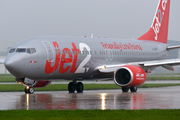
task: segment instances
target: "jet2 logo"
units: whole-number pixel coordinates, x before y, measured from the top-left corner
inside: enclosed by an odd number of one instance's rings
[[[76,47],[75,43],[72,42],[71,45],[72,45],[72,49],[66,48],[65,49],[64,47],[63,52],[61,56],[59,46],[57,42],[53,42],[53,43],[55,50],[56,54],[55,58],[55,62],[53,66],[52,65],[51,61],[50,60],[46,60],[45,73],[49,74],[52,73],[57,70],[58,66],[59,68],[59,73],[66,73],[69,69],[70,71],[70,73],[84,73],[86,71],[87,73],[88,69],[87,71],[88,68],[84,68],[84,65],[86,65],[86,63],[90,60],[91,56],[89,53],[85,58],[80,64],[77,69],[76,65],[78,57],[78,55],[80,52],[81,50],[82,52],[85,47],[87,50],[88,51],[90,51],[90,49],[88,45],[84,43],[79,43],[79,46],[80,50]],[[64,66],[65,63],[70,63],[70,66],[67,66],[65,69]],[[72,55],[71,51],[72,50],[73,54]],[[59,66],[60,64],[60,68]],[[68,56],[70,57],[67,57]]]
[[[158,9],[157,13],[155,17],[153,26],[152,27],[154,31],[155,35],[155,40],[159,39],[158,38],[158,34],[160,30],[161,24],[163,19],[164,13],[166,9],[167,1],[169,0],[161,0],[163,1],[159,4],[161,4],[159,8]]]

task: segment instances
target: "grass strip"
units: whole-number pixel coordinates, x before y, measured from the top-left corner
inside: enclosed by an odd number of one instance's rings
[[[138,120],[172,120],[176,119],[178,120],[180,117],[180,110],[157,110],[153,109],[151,110],[10,110],[0,111],[0,119],[3,120],[11,120],[9,119],[18,120],[22,120],[20,119],[27,120],[68,120],[80,120],[84,119],[89,120],[121,120],[131,120],[129,119]]]
[[[13,75],[9,74],[0,74],[0,77],[5,77],[10,76],[8,77],[13,77]]]
[[[180,77],[178,76],[179,77],[175,76],[149,76],[148,75],[147,80],[180,80]]]
[[[120,89],[122,88],[114,84],[84,84],[84,90],[98,90],[113,89]],[[24,87],[25,88],[23,85],[17,84],[4,84],[2,85],[1,83],[0,88],[0,92],[13,92],[24,91]],[[66,84],[50,84],[49,86],[42,88],[35,88],[35,91],[67,91],[68,89],[68,85]],[[160,87],[175,86],[180,86],[180,84],[172,83],[174,84],[144,84],[139,88],[145,88]]]
[[[13,75],[9,74],[0,74],[0,82],[15,82],[15,77]]]

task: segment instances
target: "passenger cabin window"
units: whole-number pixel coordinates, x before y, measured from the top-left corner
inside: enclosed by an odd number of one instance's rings
[[[13,49],[10,49],[9,53],[11,53],[15,52],[15,48],[11,48]]]

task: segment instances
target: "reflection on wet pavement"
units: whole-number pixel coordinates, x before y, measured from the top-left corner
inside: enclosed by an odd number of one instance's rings
[[[180,87],[166,87],[162,88],[152,88],[144,89],[146,88],[139,89],[137,93],[122,93],[121,90],[110,90],[94,91],[96,90],[90,91],[84,91],[84,93],[78,94],[70,94],[64,91],[64,92],[60,91],[56,92],[37,92],[32,95],[30,94],[25,94],[22,92],[1,92],[0,95],[0,110],[17,109],[23,109],[27,110],[38,109],[47,109],[45,110],[54,109],[59,109],[63,110],[68,109],[99,109],[103,110],[108,109],[179,109],[180,107]]]

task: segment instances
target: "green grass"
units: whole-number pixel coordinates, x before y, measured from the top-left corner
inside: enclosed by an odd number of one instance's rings
[[[150,73],[146,75],[161,75],[159,76],[168,75],[180,75],[180,73]]]
[[[180,110],[157,110],[151,109],[153,110],[12,110],[0,111],[0,119],[3,120],[83,120],[81,119],[90,120],[178,120],[180,117]]]
[[[112,89],[120,89],[122,88],[114,84],[84,84],[84,90],[97,90]],[[0,88],[0,92],[11,92],[24,91],[24,87],[25,88],[23,85],[17,84],[4,84],[2,85],[1,83]],[[42,88],[35,88],[35,91],[67,91],[68,85],[66,84],[50,84],[49,86]],[[144,84],[139,88],[145,88],[160,87],[175,86],[180,86],[180,84]]]
[[[148,75],[147,80],[180,80],[180,77],[178,76],[179,77],[175,76],[149,76]]]
[[[0,82],[15,82],[15,77],[10,74],[0,74]]]

